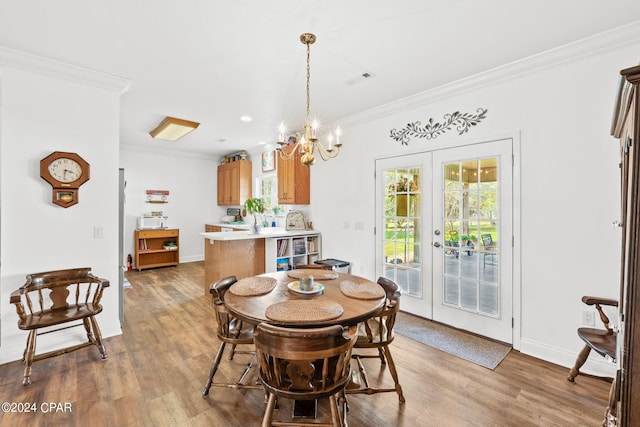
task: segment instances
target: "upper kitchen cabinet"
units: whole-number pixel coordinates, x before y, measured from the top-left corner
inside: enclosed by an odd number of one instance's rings
[[[217,201],[218,205],[222,205],[239,206],[243,204],[245,200],[252,197],[252,165],[250,160],[238,160],[232,162],[221,164],[218,168],[218,190]]]
[[[291,204],[306,205],[310,204],[310,171],[309,167],[302,164],[300,160],[301,154],[297,152],[288,160],[284,160],[278,156],[277,160],[278,164],[277,170],[278,178],[278,204]],[[294,148],[293,144],[283,148],[286,153],[290,153]]]

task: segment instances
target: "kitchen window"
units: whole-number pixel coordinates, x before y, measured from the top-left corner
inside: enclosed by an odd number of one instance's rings
[[[256,193],[255,197],[262,199],[264,206],[266,212],[272,211],[274,207],[276,207],[278,202],[277,185],[277,175],[266,176],[260,177],[256,179]]]

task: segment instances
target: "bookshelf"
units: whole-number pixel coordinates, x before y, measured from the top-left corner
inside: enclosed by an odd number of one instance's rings
[[[134,235],[135,261],[135,266],[139,271],[144,269],[168,266],[176,266],[179,262],[179,229],[159,229],[157,230],[135,230]]]
[[[265,264],[266,272],[272,272],[290,270],[293,265],[304,264],[310,264],[317,260],[321,260],[321,238],[320,234],[303,235],[266,239],[266,260]]]

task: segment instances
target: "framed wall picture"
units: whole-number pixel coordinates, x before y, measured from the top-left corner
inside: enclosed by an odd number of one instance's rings
[[[271,171],[275,169],[275,166],[274,151],[268,151],[262,153],[262,171],[264,172]]]

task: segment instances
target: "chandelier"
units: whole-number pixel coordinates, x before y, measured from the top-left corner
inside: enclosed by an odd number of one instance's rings
[[[298,151],[301,155],[301,163],[308,166],[313,164],[315,161],[314,153],[318,153],[323,160],[327,160],[336,157],[342,144],[340,142],[340,130],[338,127],[335,132],[335,143],[332,134],[327,135],[327,143],[325,147],[317,140],[318,124],[317,120],[310,121],[309,115],[310,111],[310,45],[316,41],[316,35],[309,33],[303,33],[300,37],[300,41],[306,45],[307,52],[306,67],[306,112],[304,130],[304,134],[297,133],[295,137],[292,136],[285,141],[286,130],[282,122],[279,128],[279,137],[278,142],[279,146],[277,150],[281,159],[288,160],[295,156]],[[290,144],[294,144],[291,149],[284,148]]]

